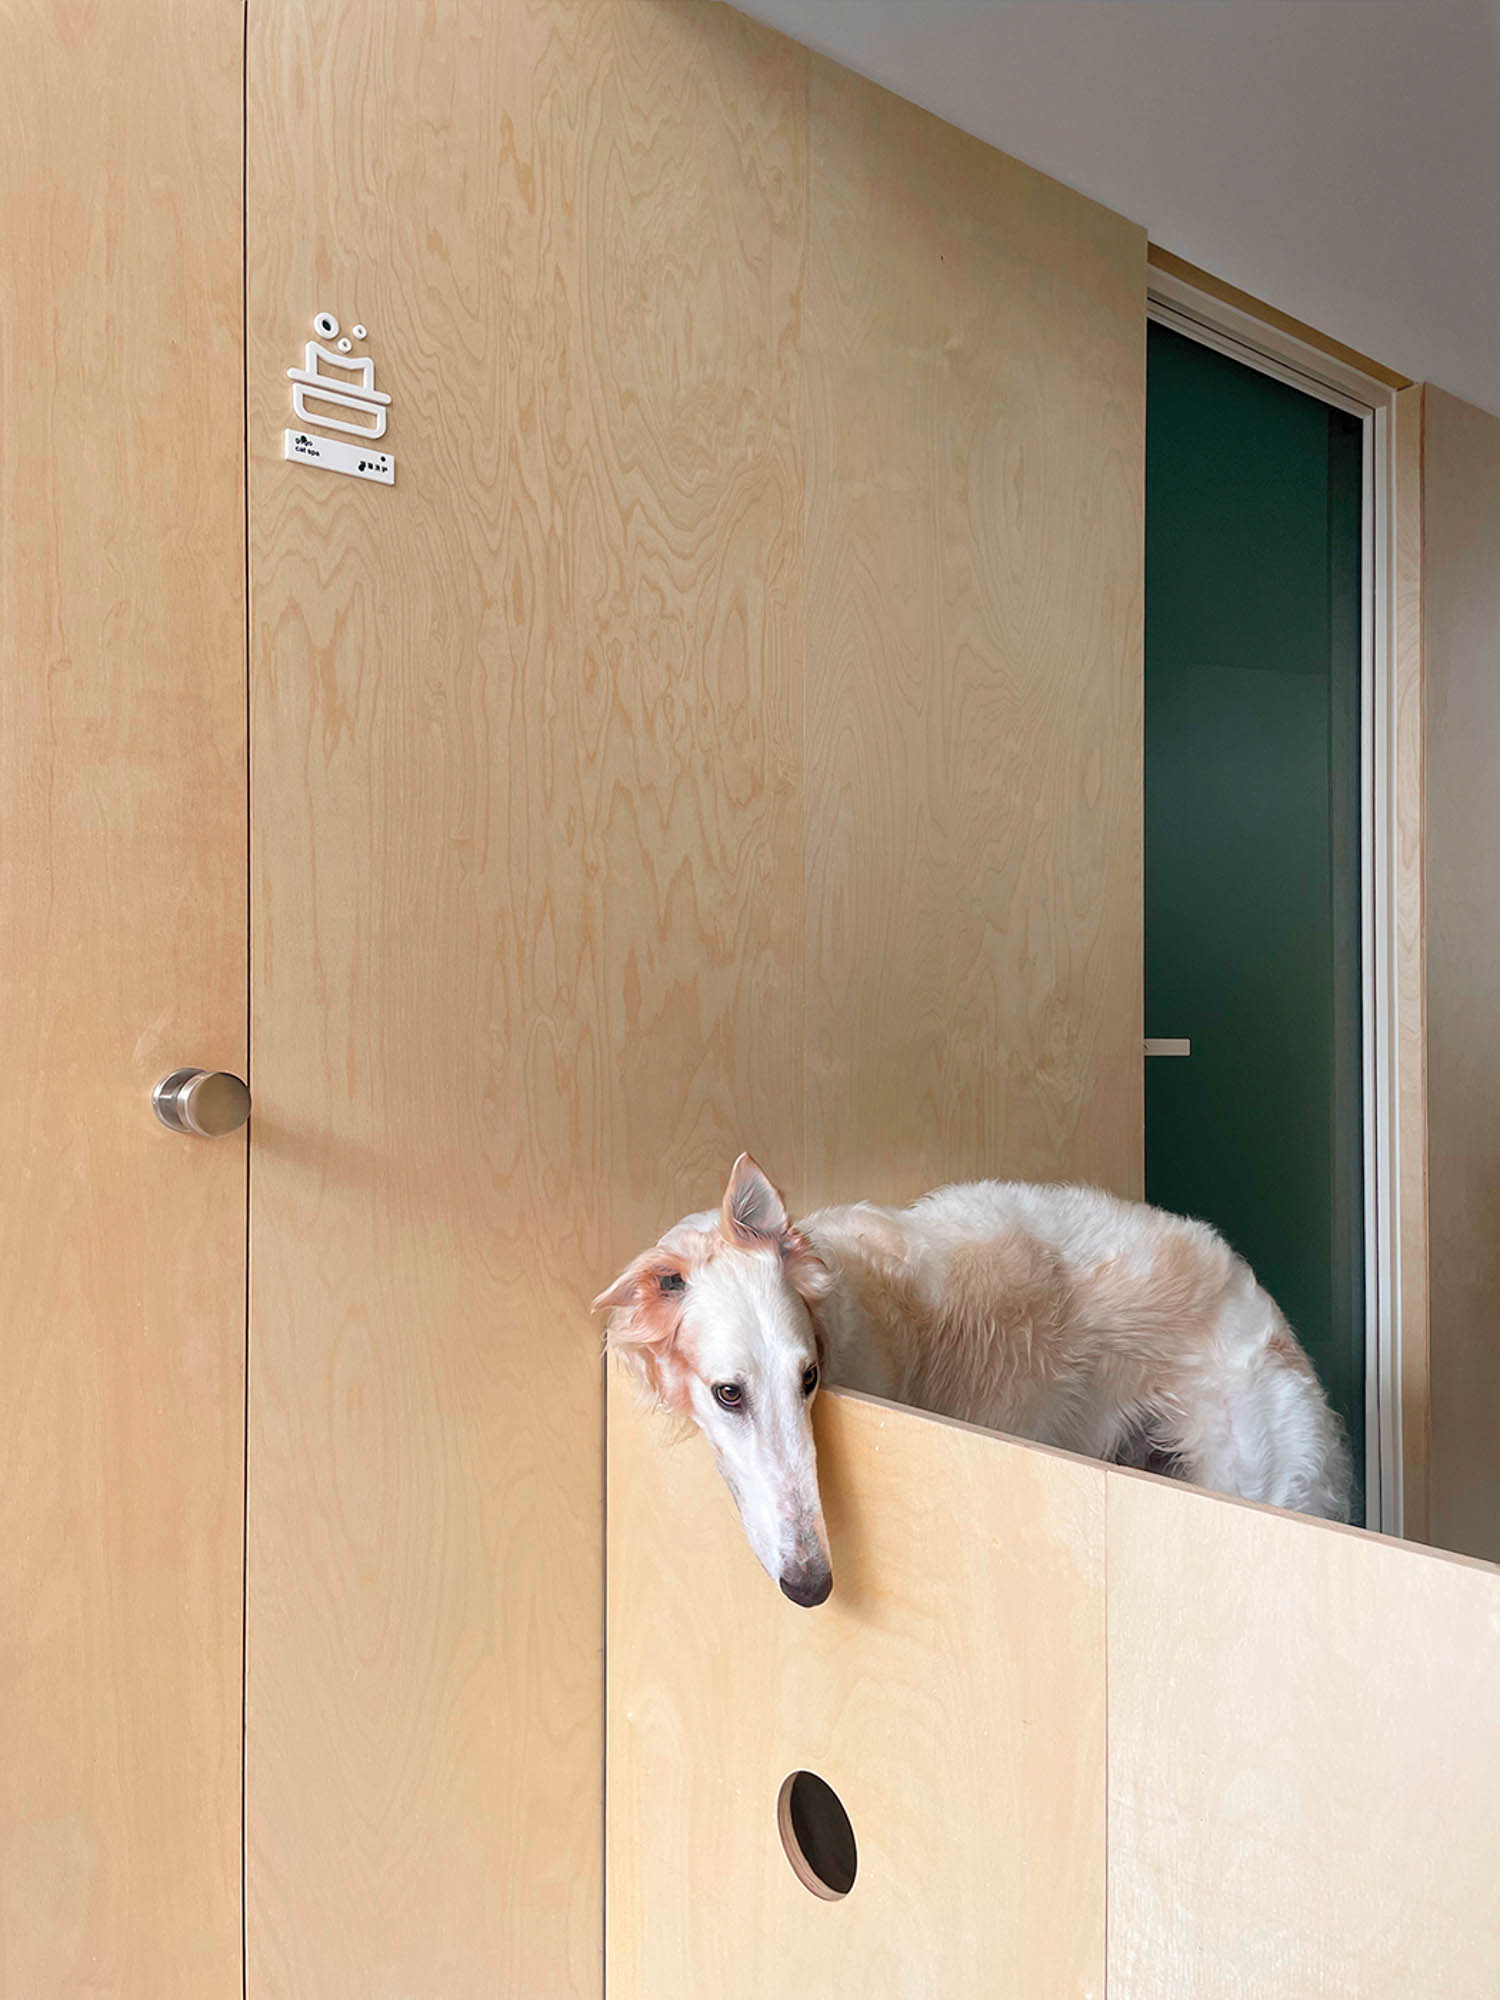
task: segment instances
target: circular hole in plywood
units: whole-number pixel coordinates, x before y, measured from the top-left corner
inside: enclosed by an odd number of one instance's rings
[[[778,1829],[787,1858],[799,1880],[812,1893],[827,1901],[839,1900],[850,1892],[857,1870],[857,1848],[852,1825],[840,1799],[826,1781],[811,1771],[797,1770],[781,1786],[777,1809]]]

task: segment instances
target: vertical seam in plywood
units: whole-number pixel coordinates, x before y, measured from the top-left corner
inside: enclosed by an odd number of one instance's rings
[[[1103,1955],[1101,1984],[1103,2000],[1108,2000],[1110,1985],[1110,1929],[1111,1907],[1110,1884],[1113,1812],[1111,1750],[1110,1620],[1111,1548],[1111,1477],[1106,1470],[1103,1480],[1102,1591],[1103,1608],[1104,1754],[1103,1786],[1104,1826],[1103,1881]]]
[[[1419,1211],[1421,1235],[1422,1363],[1423,1375],[1421,1528],[1424,1541],[1432,1540],[1432,1320],[1429,1163],[1430,1147],[1428,1080],[1428,913],[1427,890],[1428,829],[1427,801],[1428,689],[1426,642],[1427,620],[1427,383],[1418,386],[1416,409],[1417,441],[1416,549],[1418,568],[1416,595],[1417,766],[1417,1034],[1420,1089],[1420,1156],[1418,1164]]]
[[[242,18],[241,65],[241,248],[242,492],[244,623],[243,641],[245,808],[245,1078],[252,1087],[251,1042],[253,1007],[251,893],[254,879],[250,803],[252,705],[250,676],[251,642],[248,372],[248,124],[249,0],[245,0]],[[241,1950],[242,2000],[248,2000],[248,1812],[247,1789],[249,1496],[250,1488],[250,1244],[252,1151],[249,1127],[245,1135],[244,1334],[242,1349],[242,1459],[240,1843]]]
[[[801,1124],[801,1185],[804,1212],[817,1204],[809,1200],[810,1108],[814,1084],[808,1039],[808,984],[816,960],[809,946],[812,909],[808,817],[810,770],[808,716],[809,711],[807,557],[810,529],[814,427],[810,421],[806,356],[812,258],[812,160],[814,140],[810,53],[804,48],[800,57],[803,141],[801,252],[794,421],[802,445],[797,455],[801,527],[798,550],[798,626],[801,650],[799,669],[799,814],[802,888],[800,1030],[802,1085]],[[818,1204],[828,1196],[820,1187]]]
[[[610,1989],[610,1375],[607,1357],[601,1354],[598,1369],[598,1409],[600,1413],[600,1489],[597,1496],[600,1519],[600,1563],[598,1567],[598,1617],[601,1623],[598,1644],[598,1701],[601,1705],[598,1726],[598,1881],[598,1976],[601,2000],[607,2000]]]

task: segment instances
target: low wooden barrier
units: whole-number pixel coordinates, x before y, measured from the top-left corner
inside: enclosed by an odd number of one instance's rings
[[[611,1390],[609,1469],[607,1944],[610,2000],[1044,2000],[1107,1995],[1113,2000],[1495,1999],[1500,1993],[1500,1569],[1239,1503],[844,1393],[819,1399],[820,1462],[835,1565],[834,1597],[814,1612],[789,1605],[755,1563],[702,1441],[669,1442],[618,1382]],[[853,1887],[837,1900],[815,1890],[818,1828],[789,1815],[783,1787],[800,1770],[825,1780],[846,1809],[858,1855]]]

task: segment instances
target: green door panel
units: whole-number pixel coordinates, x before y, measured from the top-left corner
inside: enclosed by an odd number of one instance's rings
[[[1364,1438],[1363,1184],[1360,930],[1361,430],[1357,420],[1179,334],[1153,324],[1148,348],[1146,742],[1146,1034],[1191,1039],[1191,1055],[1146,1063],[1146,1190],[1153,1203],[1212,1222],[1246,1258],[1297,1330],[1347,1426],[1361,1476]]]

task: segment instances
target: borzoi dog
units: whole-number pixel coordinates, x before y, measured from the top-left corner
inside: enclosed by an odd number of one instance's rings
[[[765,1173],[745,1154],[735,1164],[720,1210],[691,1215],[672,1227],[594,1302],[611,1311],[606,1344],[633,1367],[652,1402],[695,1420],[709,1440],[757,1558],[795,1604],[819,1605],[833,1587],[809,1412],[820,1379],[1111,1462],[1163,1457],[1180,1477],[1215,1490],[1330,1519],[1347,1519],[1351,1472],[1344,1438],[1303,1349],[1244,1261],[1209,1227],[1087,1188],[987,1182],[941,1188],[899,1211],[866,1203],[827,1208],[795,1225]]]

